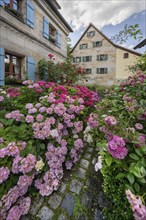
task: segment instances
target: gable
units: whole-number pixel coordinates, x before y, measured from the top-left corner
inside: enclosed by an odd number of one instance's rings
[[[99,31],[94,27],[94,26],[90,25],[88,27],[76,44],[72,50],[71,53],[75,53],[79,51],[81,45],[86,44],[88,44],[88,48],[86,49],[91,49],[91,47],[94,52],[100,50],[104,48],[102,47],[106,47],[109,50],[113,49],[112,50],[112,52],[115,48],[115,46],[113,46],[111,42]],[[100,47],[97,48],[92,45],[95,43],[98,42],[102,44],[101,47]],[[89,34],[91,32],[95,32],[95,35],[90,37]],[[85,50],[80,50],[80,52],[88,52]]]
[[[121,46],[116,44],[113,42],[105,35],[99,30],[91,23],[90,25],[89,23],[89,25],[85,31],[79,39],[71,51],[72,54],[74,50],[79,47],[78,45],[86,40],[87,41],[88,41],[87,36],[87,32],[94,30],[96,34],[93,38],[94,41],[98,36],[100,40],[101,38],[105,43],[106,41],[106,45],[108,45],[112,47],[113,48],[114,46],[115,50],[117,48],[119,48],[123,50],[127,51],[136,55],[141,56],[142,54],[137,52]],[[91,38],[90,40],[92,40]]]

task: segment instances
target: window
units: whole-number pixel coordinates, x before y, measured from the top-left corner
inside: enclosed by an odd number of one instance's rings
[[[11,8],[17,11],[20,9],[20,0],[4,0],[5,7],[7,8]]]
[[[97,55],[97,61],[104,61],[108,59],[108,55],[107,54],[103,54],[101,55]]]
[[[102,46],[102,41],[96,41],[98,42],[93,42],[93,47],[98,47]]]
[[[108,73],[108,69],[106,68],[97,68],[96,73],[99,74],[107,74]]]
[[[129,54],[128,53],[124,53],[123,58],[128,58],[129,56]]]
[[[87,74],[92,74],[92,69],[91,68],[87,68],[85,69]]]
[[[88,44],[87,43],[85,44],[80,44],[79,48],[82,49],[87,49],[88,48]]]
[[[78,63],[81,62],[81,57],[74,57],[73,60],[74,63]]]
[[[5,60],[4,58],[5,66],[5,75],[6,77],[11,75],[12,76],[17,78],[21,78],[21,58],[14,55],[6,54],[5,55]]]
[[[47,17],[44,16],[43,25],[43,36],[47,39],[52,43],[59,47],[60,49],[61,45],[61,34],[59,30],[55,30],[57,29],[51,24],[50,23]]]
[[[25,22],[23,14],[21,11],[21,0],[3,0],[4,2],[4,6],[6,11],[10,13],[12,15],[16,17],[23,22]]]
[[[49,40],[53,43],[55,44],[57,41],[57,31],[50,23],[49,28]]]
[[[89,31],[91,32],[87,32],[87,37],[91,37],[95,36],[95,31]]]
[[[81,61],[81,57],[76,57],[76,63],[82,62]]]
[[[88,62],[92,61],[92,56],[84,56],[83,58],[83,62]]]

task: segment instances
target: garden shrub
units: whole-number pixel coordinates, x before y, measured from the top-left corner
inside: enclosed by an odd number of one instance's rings
[[[86,79],[85,75],[86,73],[84,69],[80,67],[78,67],[66,61],[67,62],[58,63],[60,62],[55,63],[54,61],[55,59],[53,54],[49,54],[49,60],[47,61],[44,59],[40,60],[38,63],[38,69],[41,80],[42,79],[46,81],[49,81],[58,83],[62,85],[74,85],[78,83],[78,81],[83,81]]]
[[[96,114],[98,115],[97,126],[90,134],[94,137],[93,139],[98,141],[96,143],[100,150],[99,154],[101,155],[102,159],[99,160],[96,166],[96,170],[101,167],[101,160],[103,161],[103,167],[101,170],[104,176],[104,188],[105,192],[110,199],[111,203],[114,203],[112,211],[107,213],[107,219],[118,219],[118,216],[121,216],[121,219],[127,219],[130,214],[125,206],[125,194],[124,196],[125,190],[131,190],[132,193],[140,195],[144,204],[146,201],[146,152],[146,75],[141,72],[139,72],[130,77],[112,90],[106,96],[96,107]],[[136,204],[132,206],[132,211],[141,217],[134,217],[138,220],[141,219],[146,220],[146,207],[144,208],[134,200]],[[124,218],[124,212],[128,214]],[[105,174],[105,169],[108,172]],[[132,194],[129,195],[133,198]]]
[[[129,68],[130,71],[135,72],[136,70],[140,70],[144,72],[145,74],[146,72],[146,54],[144,54],[137,59],[135,64],[134,65],[130,65]]]
[[[31,203],[31,195],[35,192],[39,193],[43,196],[48,196],[59,187],[64,172],[64,168],[71,169],[78,159],[85,146],[84,137],[84,129],[87,125],[96,123],[93,117],[87,118],[90,112],[93,111],[95,103],[99,101],[98,94],[84,87],[76,86],[62,86],[55,83],[48,83],[41,81],[34,83],[29,80],[23,82],[24,87],[16,88],[7,88],[0,89],[0,101],[1,105],[0,120],[0,194],[0,219],[5,219],[9,220],[16,219],[20,219],[21,215],[27,214]]]

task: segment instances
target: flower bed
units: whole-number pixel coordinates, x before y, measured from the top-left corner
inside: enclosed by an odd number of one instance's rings
[[[0,182],[1,186],[0,191],[0,219],[5,219],[9,220],[20,219],[21,216],[27,214],[31,203],[31,194],[35,192],[39,193],[43,196],[48,196],[55,190],[57,190],[63,176],[64,168],[71,169],[78,159],[85,146],[84,139],[84,129],[89,123],[94,124],[94,117],[87,118],[90,112],[93,111],[95,103],[99,101],[97,93],[91,91],[84,87],[77,86],[73,87],[60,86],[60,85],[53,83],[48,83],[41,81],[34,83],[31,81],[24,81],[25,86],[20,88],[8,88],[0,90],[0,101],[1,105],[0,122],[0,166]]]
[[[99,160],[95,167],[96,170],[101,169],[104,179],[104,190],[111,204],[109,208],[104,211],[107,219],[133,219],[128,199],[131,204],[135,219],[138,220],[146,220],[146,206],[141,204],[146,202],[146,126],[146,75],[139,71],[138,73],[129,78],[121,83],[121,85],[110,92],[96,107],[97,110],[95,112],[98,116],[98,122],[97,127],[90,133],[96,141],[96,145],[100,148],[99,155],[100,155]],[[136,198],[132,193],[137,194],[142,198],[140,199]],[[125,190],[127,190],[127,200],[125,195]],[[102,164],[102,170],[101,167],[101,162]]]

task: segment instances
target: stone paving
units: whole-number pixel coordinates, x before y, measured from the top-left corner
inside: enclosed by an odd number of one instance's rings
[[[66,171],[66,173],[59,189],[51,195],[47,197],[43,197],[39,196],[34,199],[32,203],[31,208],[28,215],[21,218],[21,220],[70,220],[68,219],[75,220],[102,220],[103,218],[101,214],[100,203],[103,209],[104,207],[104,200],[102,192],[99,191],[102,196],[95,199],[95,195],[94,189],[92,193],[92,187],[96,190],[97,186],[93,186],[94,184],[94,179],[92,185],[91,181],[92,177],[91,169],[94,173],[94,165],[97,160],[94,156],[96,156],[98,149],[94,149],[90,146],[86,151],[81,157],[77,164],[75,166],[72,171]],[[96,206],[96,204],[95,200],[98,202]],[[90,179],[89,172],[91,176]],[[95,176],[97,175],[95,172]]]

